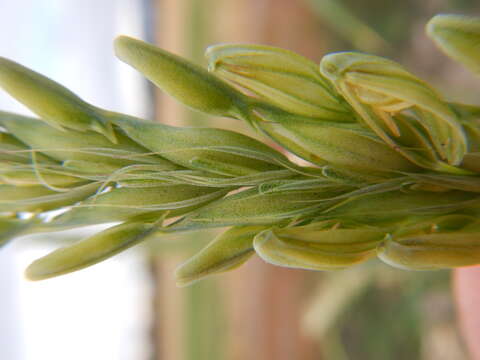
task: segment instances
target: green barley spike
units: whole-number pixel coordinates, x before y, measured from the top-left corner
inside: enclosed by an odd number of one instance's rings
[[[39,119],[0,111],[0,246],[22,235],[53,232],[96,224],[117,223],[112,227],[55,251],[33,262],[27,269],[27,277],[35,281],[69,273],[95,264],[147,239],[168,234],[212,228],[230,227],[175,271],[179,286],[240,266],[254,254],[272,264],[312,270],[334,270],[352,266],[376,256],[388,264],[405,269],[430,270],[480,264],[480,128],[478,124],[479,106],[449,102],[429,85],[393,61],[372,55],[350,52],[327,54],[318,66],[299,55],[280,49],[257,45],[216,45],[207,50],[211,72],[178,56],[131,38],[119,37],[114,44],[118,57],[139,70],[166,92],[189,107],[210,114],[243,119],[278,145],[276,149],[243,134],[215,128],[173,127],[101,109],[87,103],[57,83],[7,59],[0,59],[0,86],[36,113]],[[427,28],[430,35],[447,54],[478,72],[477,48],[480,19],[442,14],[432,19]],[[297,163],[292,154],[305,160],[307,165]]]

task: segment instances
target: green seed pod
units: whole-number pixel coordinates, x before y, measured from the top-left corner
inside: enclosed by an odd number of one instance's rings
[[[65,128],[81,131],[91,130],[99,133],[103,135],[113,142],[116,142],[116,138],[110,123],[99,113],[96,108],[85,102],[66,88],[42,75],[10,60],[0,57],[0,86],[4,88],[7,92],[30,109],[44,120],[54,127],[61,130]]]
[[[328,199],[339,193],[329,189],[325,191],[315,190],[292,191],[264,193],[260,189],[252,188],[240,192],[226,197],[200,209],[186,218],[184,227],[217,227],[233,225],[249,225],[272,224],[278,223],[286,219],[311,213],[328,204]],[[183,228],[180,222],[179,229]]]
[[[408,237],[394,238],[385,241],[378,246],[377,253],[380,259],[390,265],[404,269],[413,270],[430,270],[475,265],[480,264],[480,232],[459,232],[425,234]]]
[[[43,186],[37,185],[20,187],[12,185],[0,185],[0,211],[9,212],[20,212],[24,211],[31,212],[40,212],[52,210],[71,205],[83,200],[94,194],[100,186],[98,182],[72,188],[71,190],[63,192],[56,192]]]
[[[188,185],[165,185],[161,186],[142,188],[115,188],[90,198],[55,218],[51,222],[52,226],[65,227],[80,226],[137,219],[158,219],[162,214],[167,213],[169,217],[177,216],[193,210],[225,195],[229,191],[206,187],[199,187]]]
[[[33,262],[26,270],[26,277],[30,280],[41,280],[73,272],[98,263],[131,247],[141,242],[154,235],[158,227],[154,224],[136,223],[134,222],[121,224],[107,229],[88,238],[57,250]]]
[[[177,285],[182,286],[189,285],[208,276],[231,270],[241,265],[245,262],[254,254],[253,243],[253,238],[260,232],[267,228],[263,226],[240,226],[233,227],[220,235],[194,256],[181,265],[177,269],[175,273],[177,281]]]
[[[341,229],[313,230],[306,227],[267,230],[254,237],[254,249],[261,258],[270,263],[283,266],[312,270],[332,270],[341,269],[364,261],[375,255],[375,249],[378,242],[386,235],[381,231],[365,229]]]
[[[322,212],[321,216],[326,218],[345,219],[362,223],[368,223],[375,224],[387,221],[395,221],[414,214],[429,216],[439,215],[462,209],[466,209],[473,205],[468,201],[472,200],[472,194],[467,192],[459,191],[440,192],[420,191],[411,191],[407,192],[399,190],[349,198]]]
[[[437,46],[449,56],[462,64],[475,73],[480,74],[480,55],[478,51],[478,44],[480,40],[480,19],[476,17],[457,15],[437,15],[430,20],[426,27],[427,33],[432,40],[437,44]]]
[[[180,128],[120,116],[113,120],[130,138],[159,155],[175,163],[187,168],[207,171],[213,173],[229,176],[243,176],[271,170],[279,170],[281,163],[288,163],[285,157],[266,145],[254,139],[241,134],[226,130],[211,128]]]
[[[117,57],[135,68],[164,91],[182,103],[196,110],[213,115],[237,117],[243,113],[244,103],[244,96],[229,85],[204,69],[180,57],[145,42],[124,36],[120,36],[115,41],[115,50]]]
[[[117,142],[118,143],[114,144],[101,135],[90,131],[78,132],[73,130],[65,131],[61,131],[50,126],[36,119],[31,118],[9,113],[0,112],[0,125],[5,127],[11,134],[24,143],[31,147],[33,151],[42,153],[56,160],[78,160],[101,163],[118,167],[129,165],[139,162],[165,164],[165,160],[153,155],[145,156],[149,151],[136,143],[123,134],[116,134]]]
[[[341,98],[323,76],[319,73],[317,65],[311,61],[295,53],[282,49],[267,46],[238,44],[223,44],[209,47],[206,52],[210,71],[242,87],[284,110],[299,115],[335,121],[342,121],[353,122],[354,118],[349,107]]]
[[[252,112],[256,117],[255,124],[259,129],[280,145],[303,159],[320,166],[330,164],[352,170],[371,172],[413,171],[417,167],[374,136],[355,124],[344,124],[322,121],[323,122],[312,121],[271,108],[265,107],[255,107]]]
[[[386,232],[369,227],[361,228],[363,227],[352,228],[344,226],[342,223],[333,221],[314,222],[308,225],[277,229],[272,230],[278,238],[284,241],[294,241],[303,242],[315,249],[327,252],[338,253],[356,253],[370,250],[375,248],[377,243],[384,239]]]
[[[467,151],[466,137],[456,115],[451,109],[429,85],[412,75],[395,62],[376,56],[359,53],[344,52],[331,54],[324,57],[320,65],[321,73],[331,81],[369,127],[386,142],[395,148],[401,148],[402,144],[395,139],[402,135],[392,116],[404,110],[409,109],[417,112],[418,122],[427,132],[430,140],[440,157],[451,165],[458,165]]]

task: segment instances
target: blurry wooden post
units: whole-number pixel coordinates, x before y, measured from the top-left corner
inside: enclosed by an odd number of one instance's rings
[[[221,332],[227,334],[226,360],[246,359],[257,360],[298,360],[320,359],[316,342],[303,334],[300,324],[304,307],[305,294],[308,289],[309,273],[271,266],[255,258],[244,266],[222,278],[227,310],[228,328]],[[279,0],[203,0],[202,4],[208,8],[208,24],[213,42],[242,42],[268,44],[290,49],[316,60],[320,58],[321,48],[315,21],[303,1]],[[185,360],[186,350],[182,348],[183,328],[187,322],[182,320],[181,299],[164,299],[175,294],[172,269],[181,261],[176,257],[172,260],[159,259],[154,267],[157,280],[156,339],[156,360]],[[156,43],[166,49],[182,55],[187,54],[185,30],[187,26],[185,13],[188,6],[199,0],[155,0]],[[182,109],[168,98],[160,94],[157,99],[157,118],[172,125],[182,118]]]
[[[185,324],[184,318],[184,304],[175,283],[174,272],[175,267],[181,262],[181,257],[177,256],[175,252],[171,252],[168,257],[154,255],[151,262],[154,285],[154,311],[152,344],[154,360],[185,360],[184,328]],[[189,0],[154,0],[152,6],[154,13],[154,39],[159,46],[177,54],[183,53],[185,49],[185,31],[183,26],[186,6],[188,6]],[[155,95],[155,120],[172,125],[180,125],[185,111],[171,98],[156,90]]]
[[[320,358],[318,344],[303,333],[300,322],[302,317],[311,273],[272,266],[256,257],[224,278],[224,282],[227,290],[230,319],[229,338],[229,359],[282,360],[300,359],[305,360]],[[256,43],[282,47],[298,52],[309,58],[319,60],[322,51],[321,40],[318,35],[317,23],[303,1],[279,0],[255,0],[235,1],[218,1],[211,27],[216,26],[216,42],[233,42]]]

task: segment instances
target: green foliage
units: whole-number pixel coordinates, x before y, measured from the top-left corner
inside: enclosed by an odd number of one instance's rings
[[[10,60],[0,59],[0,86],[39,116],[40,120],[0,111],[0,243],[24,234],[54,231],[112,222],[117,225],[38,259],[27,270],[28,278],[38,280],[88,267],[148,238],[168,233],[232,226],[176,271],[178,283],[183,285],[237,267],[255,253],[268,262],[283,266],[315,270],[341,269],[377,256],[386,263],[405,269],[436,269],[480,264],[480,228],[476,220],[480,210],[480,110],[477,106],[449,103],[429,85],[393,61],[364,53],[346,52],[325,55],[319,66],[298,55],[282,49],[255,45],[219,45],[208,48],[209,70],[141,41],[122,36],[114,43],[117,55],[179,101],[198,111],[240,119],[310,165],[299,165],[266,144],[235,132],[211,128],[180,128],[154,123],[91,106],[58,84]],[[428,33],[448,55],[475,71],[480,67],[475,45],[480,41],[479,20],[442,14],[428,24]]]

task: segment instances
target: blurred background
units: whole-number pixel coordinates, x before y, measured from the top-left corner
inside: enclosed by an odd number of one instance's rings
[[[310,272],[274,267],[255,258],[233,272],[211,278],[186,288],[176,288],[173,270],[216,235],[211,231],[154,240],[114,258],[77,273],[37,283],[25,281],[23,271],[29,262],[67,241],[73,241],[89,233],[87,228],[84,233],[70,232],[19,239],[0,250],[0,359],[13,360],[98,360],[190,360],[283,359],[370,360],[382,359],[459,360],[468,359],[458,332],[450,286],[450,273],[446,271],[413,273],[394,269],[374,261],[345,271],[330,273]],[[476,0],[241,0],[43,0],[0,0],[0,55],[10,58],[54,79],[94,105],[174,125],[211,126],[226,128],[256,136],[242,123],[227,119],[215,119],[191,112],[165,97],[113,55],[112,40],[121,33],[149,41],[201,64],[205,47],[218,42],[242,42],[266,44],[291,49],[318,63],[324,53],[345,50],[358,50],[386,56],[401,62],[414,73],[432,83],[452,100],[475,101],[478,86],[468,73],[442,55],[424,35],[424,25],[433,15],[443,12],[480,14],[480,3]],[[0,91],[0,109],[30,114],[24,107]]]

